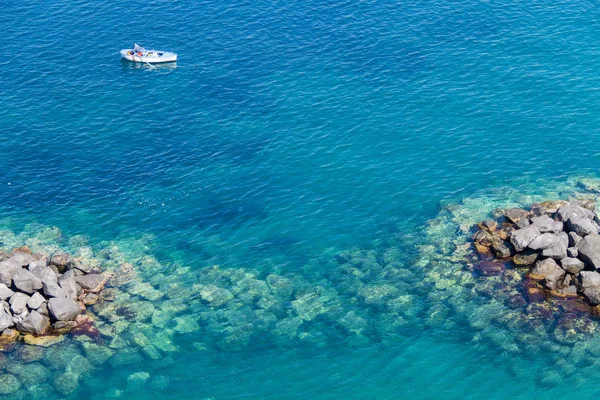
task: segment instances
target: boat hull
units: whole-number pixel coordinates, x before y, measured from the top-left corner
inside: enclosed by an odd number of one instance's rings
[[[133,49],[124,49],[120,51],[121,57],[122,58],[129,61],[141,63],[151,63],[149,64],[160,63],[173,62],[177,61],[177,54],[171,52],[156,50],[147,50],[143,52],[141,56],[133,52]]]

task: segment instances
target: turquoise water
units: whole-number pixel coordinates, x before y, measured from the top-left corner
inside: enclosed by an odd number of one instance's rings
[[[594,176],[600,164],[599,113],[600,89],[597,12],[593,4],[578,2],[405,2],[195,2],[184,0],[143,2],[5,2],[0,18],[4,56],[0,64],[0,204],[3,228],[38,236],[42,226],[57,226],[68,237],[83,235],[97,250],[114,240],[135,263],[141,249],[159,260],[164,274],[183,266],[191,268],[176,283],[191,290],[202,268],[250,269],[263,280],[271,273],[297,277],[297,282],[339,292],[344,312],[354,310],[355,293],[337,275],[335,255],[350,248],[397,253],[393,260],[413,278],[391,280],[397,295],[411,293],[420,310],[403,327],[384,334],[375,329],[357,339],[325,319],[314,324],[312,333],[325,335],[326,340],[260,340],[261,332],[240,347],[219,346],[219,334],[201,320],[201,330],[174,337],[179,349],[159,359],[115,366],[102,364],[81,382],[77,394],[108,398],[118,389],[124,398],[480,398],[589,395],[598,391],[594,372],[581,367],[551,385],[539,384],[538,371],[570,358],[552,355],[553,338],[548,337],[547,358],[504,354],[496,346],[472,343],[473,328],[461,323],[459,313],[452,329],[426,323],[434,301],[427,291],[412,289],[426,268],[416,245],[427,238],[421,230],[444,206],[493,191],[546,193],[572,176]],[[180,53],[176,67],[138,68],[119,60],[117,51],[134,43]],[[127,388],[127,376],[144,370],[163,383]],[[377,307],[355,308],[370,324],[383,314]],[[362,277],[362,283],[388,281],[387,276]],[[290,313],[292,297],[280,313]]]

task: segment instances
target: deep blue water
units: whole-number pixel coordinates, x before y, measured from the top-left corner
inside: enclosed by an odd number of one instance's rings
[[[600,95],[598,10],[594,3],[577,1],[486,2],[380,1],[103,1],[3,1],[0,17],[0,185],[0,212],[17,232],[30,222],[54,225],[70,235],[85,234],[93,244],[108,240],[134,240],[153,234],[153,254],[163,262],[176,262],[198,269],[215,262],[225,267],[311,273],[323,252],[354,247],[374,248],[381,241],[410,237],[445,204],[491,189],[544,178],[560,181],[575,174],[594,175],[600,166]],[[198,338],[182,337],[182,348],[163,369],[172,386],[150,394],[158,398],[479,398],[534,397],[547,392],[526,374],[507,374],[500,354],[461,341],[461,331],[451,337],[417,325],[391,348],[372,344],[315,349],[292,345],[275,348],[252,347],[241,352],[199,351],[190,345]],[[136,67],[118,59],[118,51],[135,43],[179,53],[177,65],[157,68]],[[100,376],[128,375],[141,367],[132,365],[96,372]],[[554,397],[570,397],[576,390],[560,386],[551,390]],[[409,244],[399,248],[406,257],[417,254]],[[597,391],[591,383],[575,389],[588,394]]]

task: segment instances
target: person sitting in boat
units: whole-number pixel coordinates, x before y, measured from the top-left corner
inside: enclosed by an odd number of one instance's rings
[[[134,47],[133,52],[139,54],[141,54],[144,50],[144,48],[140,46],[139,46],[136,44],[134,44]]]

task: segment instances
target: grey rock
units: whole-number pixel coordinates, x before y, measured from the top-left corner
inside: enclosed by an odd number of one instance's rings
[[[520,219],[516,224],[515,222],[515,227],[517,227],[519,229],[525,228],[525,227],[530,225],[531,223],[531,221],[527,218],[522,218],[524,219]]]
[[[49,264],[57,267],[59,271],[64,270],[66,269],[69,264],[73,262],[73,258],[70,254],[62,253],[60,254],[56,254],[51,257]]]
[[[0,301],[0,310],[3,310],[7,313],[12,313],[10,305],[7,301]]]
[[[572,247],[576,246],[582,239],[578,234],[574,232],[570,232],[568,233],[569,237],[569,246]]]
[[[33,272],[36,268],[41,267],[47,267],[47,258],[45,257],[43,257],[40,259],[29,263],[28,268],[28,270]]]
[[[39,266],[32,270],[33,274],[37,277],[43,282],[52,282],[56,283],[58,279],[58,275],[57,274],[51,267],[45,266]]]
[[[17,330],[22,332],[26,332],[40,335],[45,333],[49,326],[50,326],[50,322],[49,318],[41,314],[34,310],[27,316],[21,321],[17,325]]]
[[[567,257],[567,249],[566,245],[562,242],[560,242],[555,244],[549,248],[543,250],[542,252],[542,256],[545,257],[549,257],[558,260],[560,260]]]
[[[565,271],[557,264],[555,260],[551,258],[549,258],[539,261],[537,261],[535,266],[530,273],[536,275],[536,278],[542,278],[544,279],[550,276],[552,277],[556,277],[556,279],[564,277]]]
[[[60,284],[60,281],[68,279],[74,279],[77,275],[75,272],[75,270],[71,269],[72,270],[68,270],[60,277],[59,282]]]
[[[529,214],[529,212],[523,209],[517,208],[512,208],[514,209],[509,209],[503,212],[504,216],[514,223],[518,223],[521,220],[526,218]]]
[[[34,291],[42,289],[42,281],[30,271],[26,269],[19,269],[13,277],[13,283],[16,288],[23,292],[31,294],[35,292]]]
[[[62,330],[64,329],[69,330],[76,327],[77,325],[78,324],[74,321],[58,321],[53,324],[53,328],[57,330]]]
[[[575,247],[571,247],[567,248],[567,256],[573,258],[579,257],[578,256],[578,249]]]
[[[27,305],[29,308],[34,310],[39,308],[46,300],[40,293],[36,292],[35,292],[28,301]]]
[[[49,317],[49,311],[47,306],[47,302],[43,302],[37,309],[37,312],[48,317]]]
[[[556,244],[560,242],[560,237],[554,234],[550,233],[545,233],[535,237],[528,245],[528,247],[533,250],[543,250],[551,247]],[[565,250],[566,253],[566,247]]]
[[[72,268],[70,269],[76,269],[86,274],[88,274],[92,272],[92,266],[88,264],[85,264],[78,260],[74,260],[71,266]]]
[[[574,232],[578,234],[579,236],[584,237],[591,234],[597,234],[598,232],[597,228],[593,225],[591,220],[585,218],[577,217],[572,217],[567,220],[567,225],[569,230]]]
[[[492,245],[492,249],[497,259],[498,258],[507,258],[512,256],[510,249],[507,246],[502,243],[499,243]]]
[[[20,322],[29,315],[29,311],[26,307],[21,313],[13,313],[12,318],[14,324],[18,324]]]
[[[581,284],[582,289],[593,288],[600,288],[600,273],[593,271],[580,271],[579,277]]]
[[[578,252],[578,257],[587,264],[597,270],[600,266],[600,235],[589,235],[581,240],[577,246]]]
[[[564,272],[563,270],[563,274],[555,274],[546,276],[545,281],[544,279],[545,286],[552,290],[556,290],[558,287],[560,281],[561,283],[563,276],[564,278]]]
[[[3,308],[1,308],[0,311],[0,330],[3,330],[10,327],[14,326],[13,320],[12,319],[12,315]]]
[[[50,281],[43,281],[42,284],[44,294],[48,297],[59,298],[66,298],[67,296],[66,292],[60,287],[58,283]]]
[[[582,271],[584,267],[584,263],[580,260],[576,258],[563,258],[560,262],[562,268],[566,271],[570,273],[570,274],[577,275]]]
[[[12,279],[15,273],[22,268],[19,262],[12,259],[12,258],[5,261],[0,262],[0,283],[2,283],[9,287],[12,286]]]
[[[106,281],[106,278],[101,274],[90,274],[86,275],[80,276],[75,277],[75,282],[81,286],[84,289],[91,291],[96,291],[100,290]]]
[[[6,300],[11,297],[14,293],[13,291],[4,284],[1,284],[0,282],[0,300]]]
[[[60,279],[59,284],[65,294],[65,297],[73,299],[77,299],[77,298],[79,291],[76,283],[74,278],[72,276],[71,278],[65,279]]]
[[[29,263],[30,263],[36,260],[35,259],[31,254],[20,252],[18,252],[9,258],[9,260],[11,260],[18,264],[21,267],[27,267]]]
[[[594,215],[590,210],[588,210],[573,202],[559,208],[557,212],[557,216],[558,216],[560,220],[565,221],[573,217],[592,219]]]
[[[56,319],[62,321],[66,321],[74,319],[78,314],[82,311],[79,305],[75,300],[67,298],[51,298],[48,302],[48,308],[52,316]]]
[[[23,293],[17,292],[9,299],[11,309],[14,314],[20,314],[26,311],[27,303],[31,297]]]
[[[522,229],[513,230],[510,235],[510,242],[515,248],[517,252],[523,251],[536,237],[540,235],[540,232],[538,228],[534,226],[528,226]]]
[[[579,201],[577,203],[582,207],[590,211],[594,212],[596,208],[596,201],[592,199],[585,199],[581,200],[577,200]]]
[[[600,304],[600,288],[599,288],[593,287],[595,288],[589,288],[584,290],[584,294],[588,299],[592,305],[596,305]]]
[[[561,288],[557,290],[558,292],[559,293],[563,295],[570,295],[574,296],[577,295],[577,290],[576,286],[572,285],[568,286],[566,286]]]
[[[535,226],[539,229],[541,233],[551,232],[556,233],[563,231],[563,222],[554,220],[546,215],[541,215],[543,216],[535,217],[531,218],[531,224]]]

